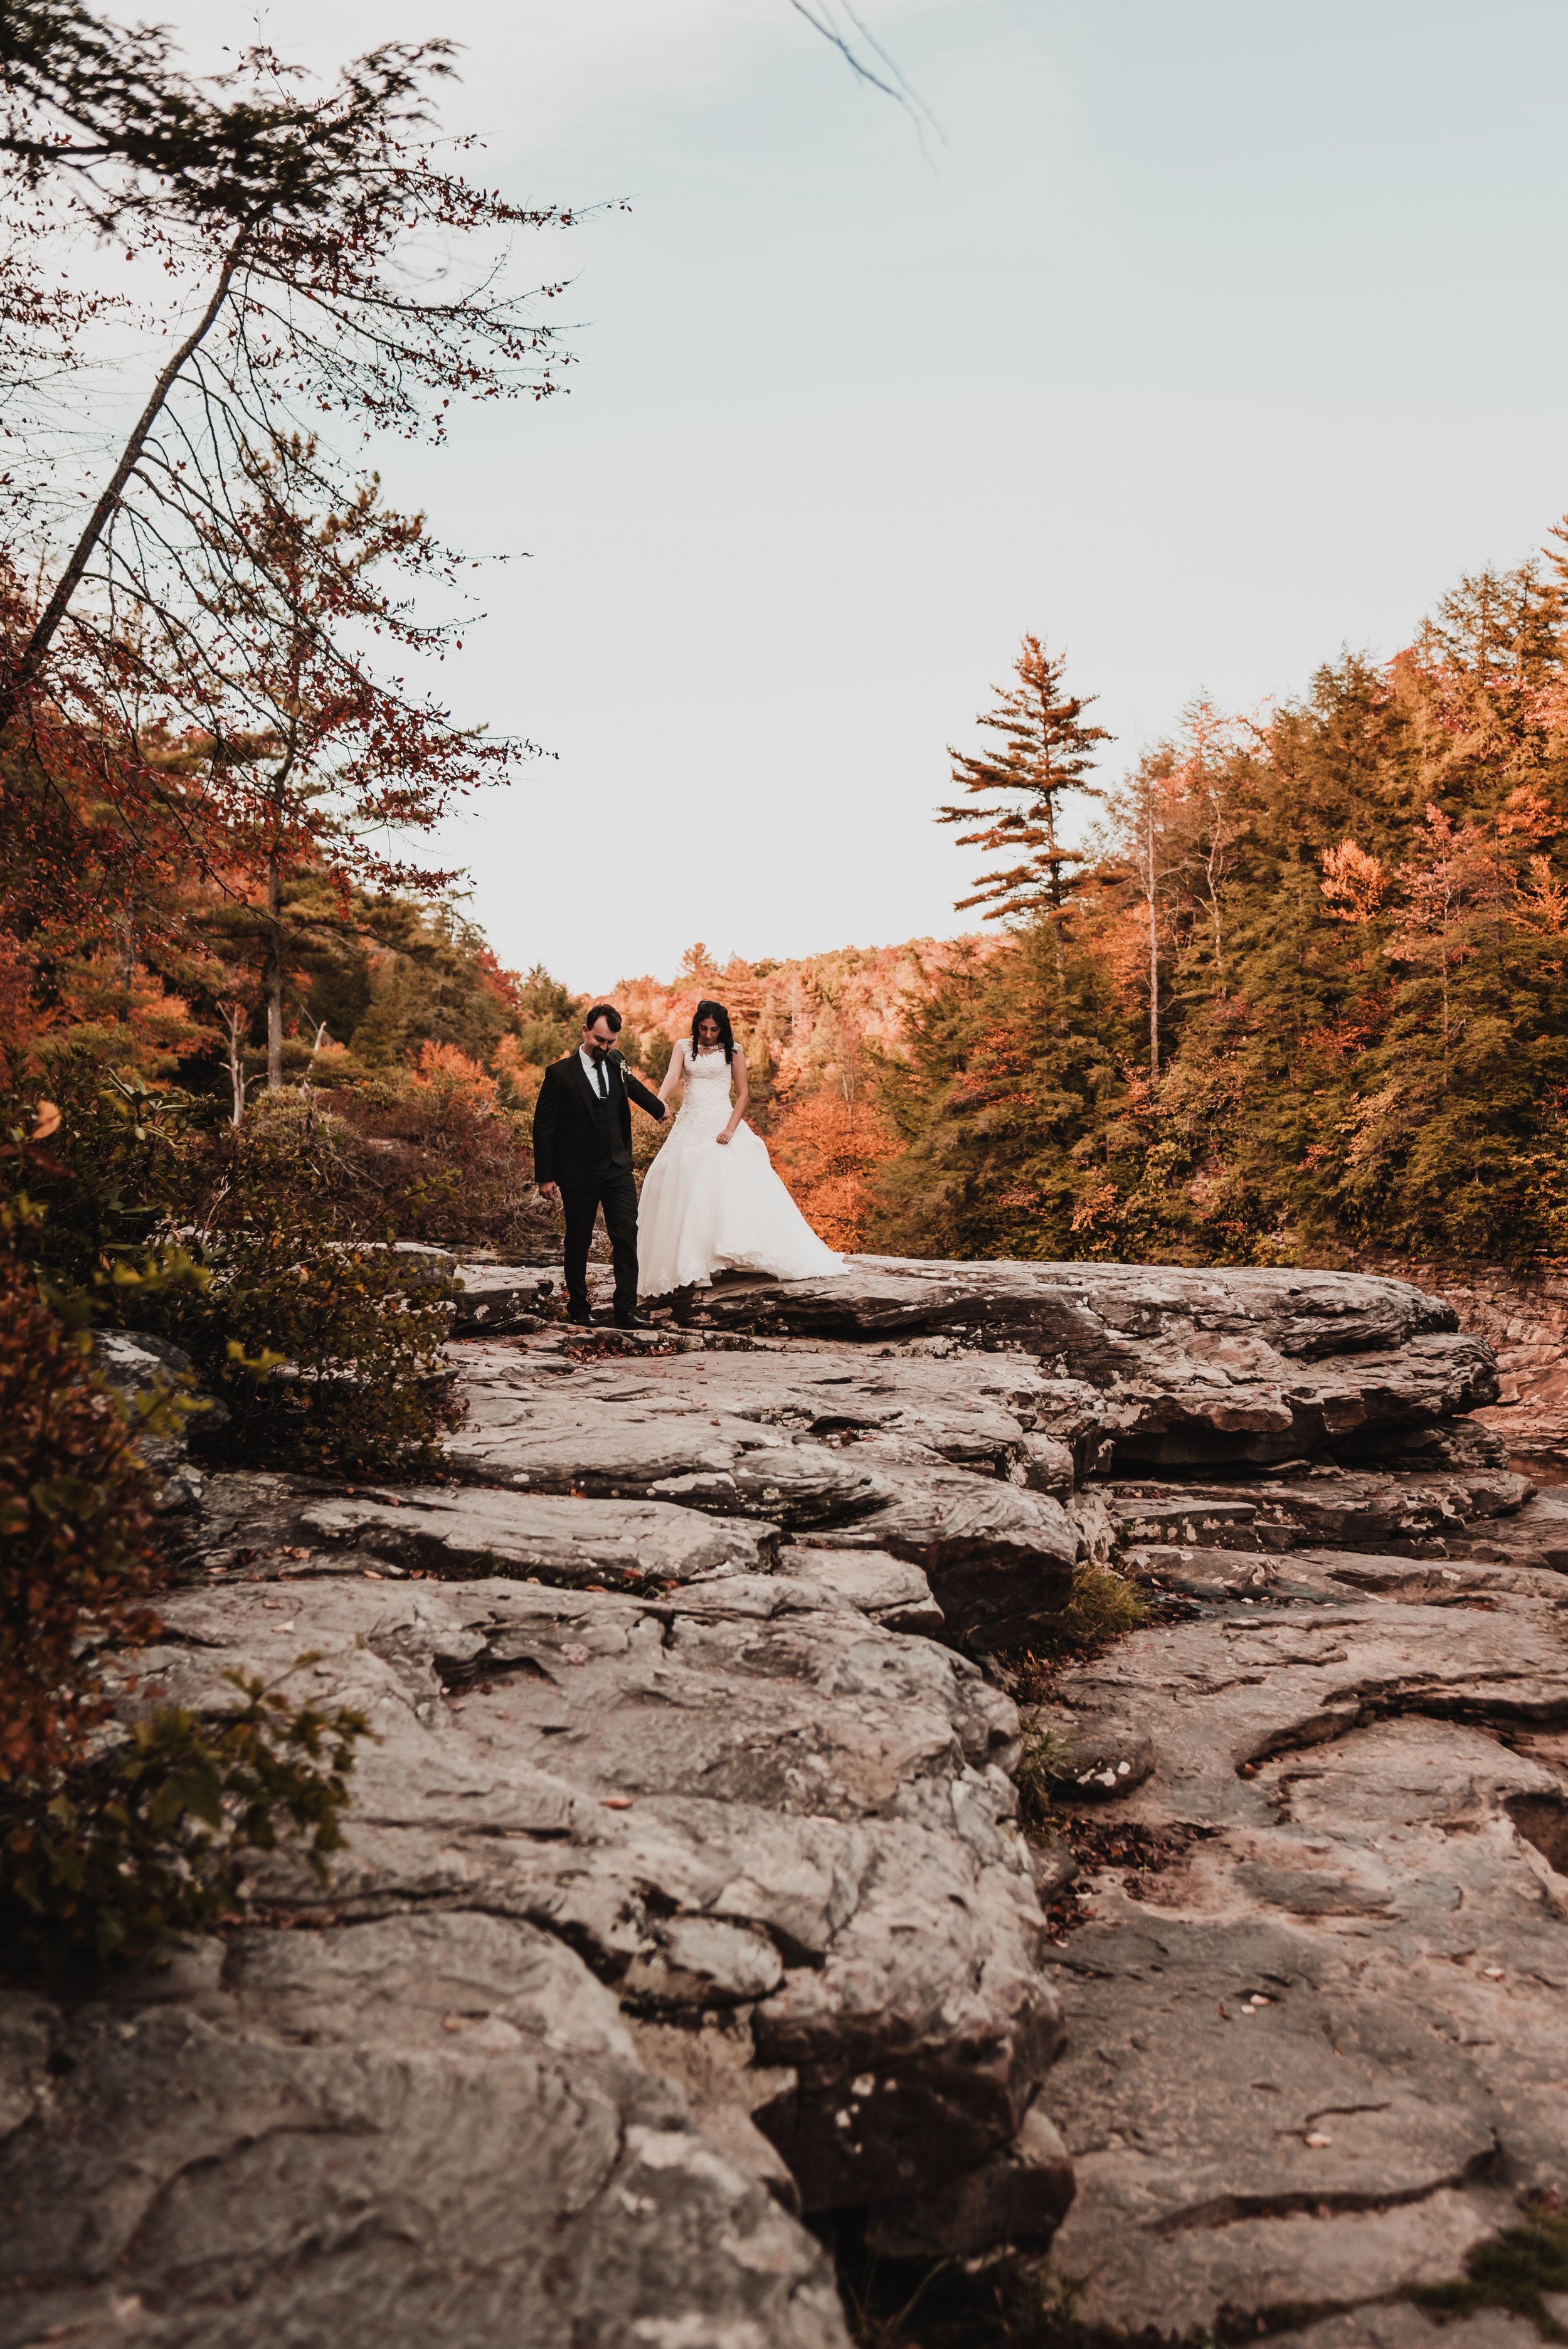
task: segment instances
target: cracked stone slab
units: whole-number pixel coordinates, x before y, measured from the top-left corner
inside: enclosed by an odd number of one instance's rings
[[[848,2349],[831,2271],[816,2244],[754,2178],[701,2134],[679,2089],[641,2064],[614,1998],[562,1943],[526,1922],[454,1910],[315,1931],[242,1931],[227,1947],[197,1944],[167,1979],[152,1971],[67,2009],[14,1993],[3,1999],[6,2086],[31,2108],[0,2146],[0,2199],[6,2235],[0,2320],[5,2340],[149,2341],[162,2349],[330,2339],[427,2348],[492,2339],[542,2349],[573,2339]]]
[[[740,1353],[697,1350],[637,1361],[555,1362],[533,1350],[470,1343],[451,1346],[449,1355],[480,1422],[566,1393],[579,1403],[618,1417],[626,1407],[750,1421],[796,1435],[852,1443],[882,1434],[919,1443],[938,1459],[994,1473],[1009,1469],[1027,1432],[1069,1426],[1076,1439],[1075,1414],[1094,1419],[1097,1392],[1080,1382],[1051,1380],[1024,1359],[968,1351],[942,1359],[843,1349],[780,1349]]]
[[[1045,1928],[1005,1765],[1016,1752],[1016,1712],[963,1656],[868,1621],[841,1594],[789,1576],[736,1576],[645,1599],[503,1582],[366,1584],[352,1578],[232,1584],[171,1599],[140,1702],[165,1697],[207,1708],[231,1701],[224,1671],[263,1668],[289,1692],[359,1704],[373,1723],[329,1899],[284,1861],[260,1862],[254,1889],[303,1918],[357,1921],[418,1909],[461,1907],[519,1919],[562,1940],[636,2017],[745,2037],[755,2083],[732,2106],[783,2156],[806,2209],[903,2199],[985,2163],[1013,2141],[1060,2044],[1059,2008],[1037,1964]]]
[[[301,1480],[241,1473],[208,1480],[199,1527],[188,1540],[187,1554],[195,1565],[222,1567],[253,1558],[294,1569],[311,1558],[330,1570],[348,1552],[384,1568],[488,1577],[505,1572],[551,1582],[616,1584],[702,1579],[716,1575],[768,1572],[778,1558],[779,1528],[763,1521],[727,1518],[658,1502],[595,1501],[460,1487],[387,1485],[334,1495]]]
[[[1085,2280],[1078,2314],[1089,2324],[1173,2335],[1316,2312],[1295,2334],[1319,2348],[1429,2342],[1426,2317],[1395,2317],[1377,2303],[1457,2274],[1466,2250],[1514,2222],[1520,2194],[1568,2188],[1568,1613],[1547,1571],[1315,1550],[1266,1561],[1278,1575],[1320,1578],[1330,1601],[1291,1610],[1235,1601],[1200,1619],[1144,1630],[1061,1679],[1060,1697],[1079,1727],[1135,1722],[1154,1743],[1159,1768],[1117,1806],[1129,1830],[1202,1824],[1212,1830],[1152,1876],[1102,1866],[1079,1875],[1081,1923],[1051,1954],[1067,2008],[1069,2047],[1046,2094],[1074,2163],[1078,2194],[1053,2249],[1053,2272]]]
[[[448,1460],[459,1476],[521,1491],[666,1501],[685,1509],[767,1518],[803,1544],[876,1549],[920,1568],[952,1638],[985,1647],[1038,1636],[1057,1619],[1070,1598],[1072,1569],[1087,1538],[1054,1494],[1000,1475],[949,1466],[934,1443],[927,1460],[907,1456],[911,1438],[887,1435],[841,1447],[779,1423],[723,1411],[717,1385],[696,1401],[674,1385],[658,1386],[650,1365],[597,1367],[586,1380],[516,1371],[498,1348],[483,1358],[484,1375],[464,1379],[469,1420],[448,1445]],[[810,1388],[812,1367],[789,1354],[790,1378],[768,1384],[763,1399],[775,1413]],[[890,1417],[908,1416],[907,1393],[882,1397]],[[1071,1472],[1062,1445],[1063,1461],[1032,1464],[1058,1480]],[[1018,1444],[1039,1440],[1013,1421]],[[758,1357],[738,1357],[748,1377]],[[851,1409],[846,1399],[833,1405],[840,1419]]]
[[[1538,1492],[1506,1521],[1490,1523],[1471,1536],[1468,1547],[1470,1556],[1568,1573],[1568,1489],[1559,1486]]]
[[[1343,1549],[1406,1550],[1417,1555],[1472,1555],[1472,1528],[1491,1521],[1513,1518],[1536,1490],[1528,1478],[1502,1467],[1455,1475],[1319,1469],[1302,1478],[1258,1476],[1229,1485],[1117,1484],[1108,1488],[1108,1498],[1127,1539],[1137,1542],[1164,1539],[1218,1547],[1287,1548],[1310,1542]]]
[[[735,1514],[767,1516],[789,1527],[835,1523],[866,1514],[878,1506],[886,1490],[873,1468],[827,1444],[794,1443],[756,1422],[660,1397],[650,1404],[628,1401],[611,1411],[587,1391],[521,1392],[515,1385],[459,1378],[459,1388],[468,1416],[444,1449],[447,1464],[464,1481],[603,1500],[635,1498]]]
[[[1050,1630],[1071,1598],[1073,1567],[1086,1545],[1078,1526],[1052,1495],[954,1471],[901,1468],[883,1471],[884,1496],[873,1514],[836,1526],[826,1538],[832,1547],[877,1548],[918,1565],[926,1576],[951,1634],[980,1651],[1026,1641]],[[807,1531],[798,1536],[798,1546],[808,1552],[822,1537]]]

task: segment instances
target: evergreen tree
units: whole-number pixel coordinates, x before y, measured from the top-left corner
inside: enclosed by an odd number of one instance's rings
[[[995,703],[976,723],[1001,739],[1000,747],[971,755],[949,747],[953,780],[978,804],[944,805],[936,820],[945,823],[977,823],[978,829],[960,834],[960,843],[1020,860],[981,876],[975,892],[958,903],[958,911],[983,905],[986,919],[1003,919],[1035,914],[1042,905],[1059,912],[1068,893],[1067,868],[1083,863],[1083,851],[1067,847],[1061,839],[1064,802],[1070,793],[1098,799],[1101,794],[1084,780],[1095,763],[1095,746],[1112,739],[1104,728],[1083,723],[1083,712],[1095,697],[1073,698],[1064,690],[1065,657],[1052,657],[1040,639],[1026,635],[1016,665],[1016,685],[995,688]]]

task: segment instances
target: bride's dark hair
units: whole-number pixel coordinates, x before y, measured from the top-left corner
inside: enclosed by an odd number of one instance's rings
[[[694,1057],[700,1049],[698,1032],[703,1022],[711,1017],[717,1025],[720,1043],[727,1064],[733,1061],[734,1039],[729,1015],[724,1006],[715,1000],[706,999],[697,1004],[692,1021],[691,1040]]]

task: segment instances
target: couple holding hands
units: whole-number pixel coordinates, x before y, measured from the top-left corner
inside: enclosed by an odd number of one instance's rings
[[[547,1068],[536,1103],[533,1125],[534,1179],[542,1195],[564,1208],[564,1268],[570,1320],[590,1325],[585,1265],[597,1216],[602,1209],[614,1267],[614,1322],[623,1329],[646,1328],[638,1302],[707,1285],[721,1270],[748,1271],[785,1278],[820,1278],[843,1272],[843,1260],[817,1237],[772,1167],[765,1143],[745,1122],[749,1091],[744,1058],[735,1046],[729,1015],[717,1000],[698,1003],[689,1036],[676,1043],[656,1097],[633,1074],[614,1045],[623,1021],[614,1006],[602,1002],[589,1010],[579,1050]],[[633,1168],[631,1103],[663,1122],[677,1091],[683,1096],[672,1130],[644,1180],[640,1208]]]

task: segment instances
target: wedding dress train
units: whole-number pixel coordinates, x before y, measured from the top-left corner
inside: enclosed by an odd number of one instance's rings
[[[672,1128],[643,1182],[638,1219],[639,1295],[654,1298],[709,1282],[715,1271],[750,1270],[788,1279],[843,1273],[844,1261],[816,1235],[773,1169],[765,1143],[743,1122],[725,1146],[716,1141],[731,1115],[730,1067],[721,1049],[696,1054],[684,1043],[676,1048],[685,1055],[683,1099]]]

